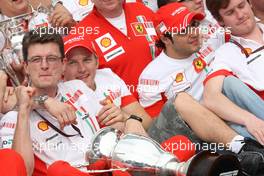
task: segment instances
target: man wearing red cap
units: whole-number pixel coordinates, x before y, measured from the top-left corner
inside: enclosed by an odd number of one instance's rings
[[[202,102],[203,88],[203,82],[211,67],[195,54],[201,48],[199,29],[199,21],[203,19],[203,15],[191,12],[184,6],[178,3],[171,3],[159,9],[158,13],[159,17],[159,23],[157,26],[157,32],[160,36],[160,40],[157,44],[163,49],[162,53],[144,69],[139,80],[139,91],[140,102],[143,106],[148,108],[155,113],[159,113],[160,109],[164,106],[161,113],[151,126],[148,132],[151,137],[161,142],[176,134],[184,134],[192,139],[197,139],[197,136],[206,141],[219,143],[230,146],[231,151],[238,153],[242,166],[249,173],[256,173],[262,166],[255,166],[262,163],[261,159],[259,155],[263,156],[264,150],[262,146],[255,141],[246,139],[235,132],[230,128],[217,116],[198,102]],[[245,156],[255,159],[256,163],[252,163],[246,160]],[[246,146],[254,146],[250,149]],[[252,156],[252,152],[258,153]],[[252,166],[249,170],[248,166]]]
[[[95,51],[91,42],[87,40],[80,35],[68,35],[64,40],[65,55],[67,60],[65,66],[64,76],[64,80],[67,81],[77,79],[84,81],[88,87],[92,89],[95,93],[96,97],[100,100],[103,107],[98,115],[100,125],[112,125],[116,122],[122,120],[126,125],[125,131],[135,132],[141,134],[145,134],[142,124],[147,128],[149,122],[145,120],[150,119],[149,115],[148,115],[134,97],[129,91],[126,85],[122,79],[121,79],[108,68],[102,69],[97,69],[99,64]],[[131,116],[131,114],[139,116],[139,117]],[[144,116],[143,119],[141,117]]]
[[[94,42],[97,55],[99,59],[99,68],[109,68],[121,78],[127,85],[131,93],[137,98],[137,88],[138,78],[144,68],[155,56],[155,42],[156,34],[153,22],[154,18],[154,14],[150,9],[139,3],[125,3],[121,0],[114,0],[108,1],[98,0],[94,0],[94,10],[76,26],[76,28],[89,26],[93,28],[98,27],[98,32],[90,34],[87,34],[88,39]]]

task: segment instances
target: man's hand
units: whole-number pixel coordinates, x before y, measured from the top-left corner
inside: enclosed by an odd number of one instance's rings
[[[147,137],[148,135],[145,130],[143,126],[142,127],[142,123],[136,120],[132,119],[128,119],[125,124],[125,134],[129,133],[136,134],[140,135],[145,136]]]
[[[58,3],[57,3],[55,7],[53,12],[49,18],[49,22],[55,27],[66,27],[70,28],[76,24],[76,21],[74,20],[72,15],[62,4]]]
[[[107,103],[107,101],[105,100],[101,101],[100,100],[100,104],[104,105],[103,106],[101,110],[99,111],[98,116],[98,120],[99,124],[104,125],[108,125],[106,126],[113,125],[115,123],[120,122],[124,122],[125,120],[125,115],[119,107],[118,107],[113,103]]]
[[[60,102],[57,100],[49,97],[44,103],[44,106],[50,114],[56,118],[57,118],[58,121],[60,125],[61,129],[62,129],[67,125],[73,124],[77,124],[76,117],[75,113],[72,107],[68,104],[61,102]]]
[[[256,138],[258,142],[260,142],[263,146],[264,144],[264,121],[262,119],[256,118],[251,118],[253,119],[248,119],[245,121],[245,125],[250,134]]]
[[[19,109],[23,109],[24,108],[28,110],[30,110],[33,104],[33,98],[32,98],[35,92],[35,89],[31,87],[20,86],[16,88],[17,105],[19,106]]]

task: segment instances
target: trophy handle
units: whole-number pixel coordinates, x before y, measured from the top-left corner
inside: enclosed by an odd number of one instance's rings
[[[4,71],[5,71],[5,72],[9,77],[10,78],[12,83],[14,87],[16,87],[20,85],[20,82],[13,69],[8,63],[6,63],[2,55],[0,57],[0,69]]]

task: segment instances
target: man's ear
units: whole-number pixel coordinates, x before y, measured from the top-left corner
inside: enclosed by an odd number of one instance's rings
[[[68,61],[66,57],[65,58],[64,57],[62,61],[63,65],[63,74],[65,72],[66,68],[67,61]]]
[[[165,35],[161,35],[160,38],[160,39],[166,46],[172,43],[171,39],[168,39],[170,38],[163,36]]]
[[[29,73],[28,68],[28,64],[24,61],[22,62],[24,69],[24,70],[27,76]]]
[[[222,27],[226,26],[225,25],[223,21],[224,20],[218,20],[219,25]]]

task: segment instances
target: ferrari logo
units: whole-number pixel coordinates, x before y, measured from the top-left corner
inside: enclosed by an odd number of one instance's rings
[[[49,129],[49,127],[47,123],[48,122],[42,121],[40,121],[38,124],[38,128],[43,131],[45,131]]]
[[[109,47],[111,44],[111,40],[109,38],[105,37],[106,38],[102,38],[100,43],[102,47],[103,46],[105,48]]]
[[[196,58],[193,62],[193,65],[196,72],[199,73],[205,68],[206,64],[204,60],[201,58],[200,57]]]
[[[182,82],[184,78],[184,77],[183,73],[179,73],[176,75],[175,82],[177,83]]]
[[[139,33],[143,33],[144,31],[143,25],[141,24],[137,24],[135,27],[136,29]]]
[[[79,0],[79,5],[84,6],[88,5],[88,1],[90,0]]]
[[[135,23],[131,23],[132,28],[135,35],[136,36],[143,36],[147,35],[147,33],[146,29],[144,25],[144,23],[136,22]]]

